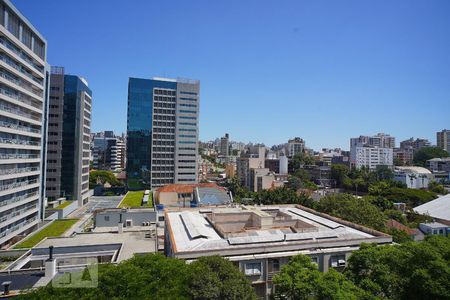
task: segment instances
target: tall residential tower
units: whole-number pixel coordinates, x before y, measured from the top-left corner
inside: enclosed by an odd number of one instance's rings
[[[85,78],[73,75],[65,75],[62,67],[52,67],[50,87],[50,93],[48,123],[48,144],[46,195],[50,201],[62,197],[78,201],[79,207],[88,201],[89,183],[90,132],[91,118],[92,93]]]
[[[48,93],[47,83],[48,79],[48,67],[46,61],[46,41],[21,13],[8,0],[0,1],[0,247],[15,241],[14,237],[25,234],[35,227],[43,215],[43,194],[45,162],[46,116]]]
[[[149,79],[130,78],[128,89],[127,147],[127,176],[129,180],[135,178],[143,180],[153,188],[173,183],[197,183],[197,173],[199,100],[200,83],[196,80],[155,78]]]
[[[436,133],[437,139],[437,147],[441,148],[441,149],[445,150],[450,153],[450,130],[443,129],[445,130]]]

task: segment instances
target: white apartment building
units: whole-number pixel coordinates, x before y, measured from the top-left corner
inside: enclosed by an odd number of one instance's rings
[[[14,241],[17,236],[25,234],[33,229],[39,222],[43,214],[43,188],[45,181],[44,175],[46,132],[46,122],[48,91],[47,87],[48,73],[48,67],[46,61],[46,40],[8,0],[0,1],[0,246],[4,246]]]
[[[361,136],[357,138],[350,138],[350,166],[358,169],[364,167],[374,170],[379,166],[384,166],[393,167],[393,149],[395,146],[395,138],[388,135],[380,133],[373,137],[367,136]]]

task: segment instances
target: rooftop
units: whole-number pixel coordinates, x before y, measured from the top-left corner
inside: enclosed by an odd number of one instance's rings
[[[450,194],[445,195],[438,198],[416,207],[413,210],[418,213],[430,215],[432,217],[450,221]]]
[[[323,248],[326,244],[354,246],[362,242],[376,242],[389,243],[393,240],[388,235],[348,222],[299,206],[285,205],[287,206],[268,206],[256,207],[252,206],[230,207],[224,207],[209,209],[166,211],[166,220],[173,249],[176,256],[194,257],[201,256],[201,252],[210,254],[231,255],[236,253],[247,254],[272,252],[271,248],[280,250],[280,246],[285,247],[283,251],[315,248],[321,243]]]
[[[166,185],[162,187],[157,190],[158,193],[165,192],[188,193],[193,193],[194,188],[213,188],[222,190],[226,190],[214,183],[200,183],[198,184],[172,184]]]
[[[118,245],[120,246],[120,250],[117,261],[121,261],[127,259],[132,258],[135,253],[145,253],[154,252],[155,248],[155,240],[150,238],[146,238],[146,231],[128,231],[120,234],[116,232],[94,233],[81,233],[71,237],[48,238],[44,240],[32,249],[32,252],[39,252],[39,249],[48,249],[49,246],[54,246],[56,255],[58,252],[58,248],[71,248],[73,252],[82,251],[83,247],[88,247],[93,250],[92,246]]]
[[[444,227],[446,228],[450,226],[440,223],[436,222],[433,222],[429,223],[422,223],[420,224],[434,229],[439,229]]]
[[[425,174],[431,174],[431,172],[427,169],[422,167],[414,166],[396,166],[394,170],[406,173]]]

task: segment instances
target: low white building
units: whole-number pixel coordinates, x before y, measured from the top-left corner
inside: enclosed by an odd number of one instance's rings
[[[431,172],[427,169],[422,167],[410,166],[397,166],[394,170],[394,180],[404,183],[409,188],[417,189],[428,188],[429,183],[433,180],[433,176]]]

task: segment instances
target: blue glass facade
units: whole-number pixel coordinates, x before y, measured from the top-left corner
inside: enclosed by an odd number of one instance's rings
[[[151,170],[151,158],[153,122],[152,118],[153,106],[153,91],[155,88],[162,89],[171,89],[176,90],[177,86],[176,82],[149,79],[129,78],[128,93],[127,135],[127,178],[142,178],[146,172]]]
[[[72,75],[64,75],[64,97],[62,143],[61,164],[61,191],[64,191],[64,195],[70,199],[79,200],[76,189],[78,184],[74,182],[77,178],[76,174],[78,173],[77,166],[74,162],[78,162],[78,149],[81,147],[79,143],[83,143],[83,134],[80,129],[86,121],[83,118],[83,109],[82,107],[84,99],[81,98],[82,92],[84,92],[92,98],[92,92],[89,88],[78,76]],[[85,125],[90,127],[90,123]]]

